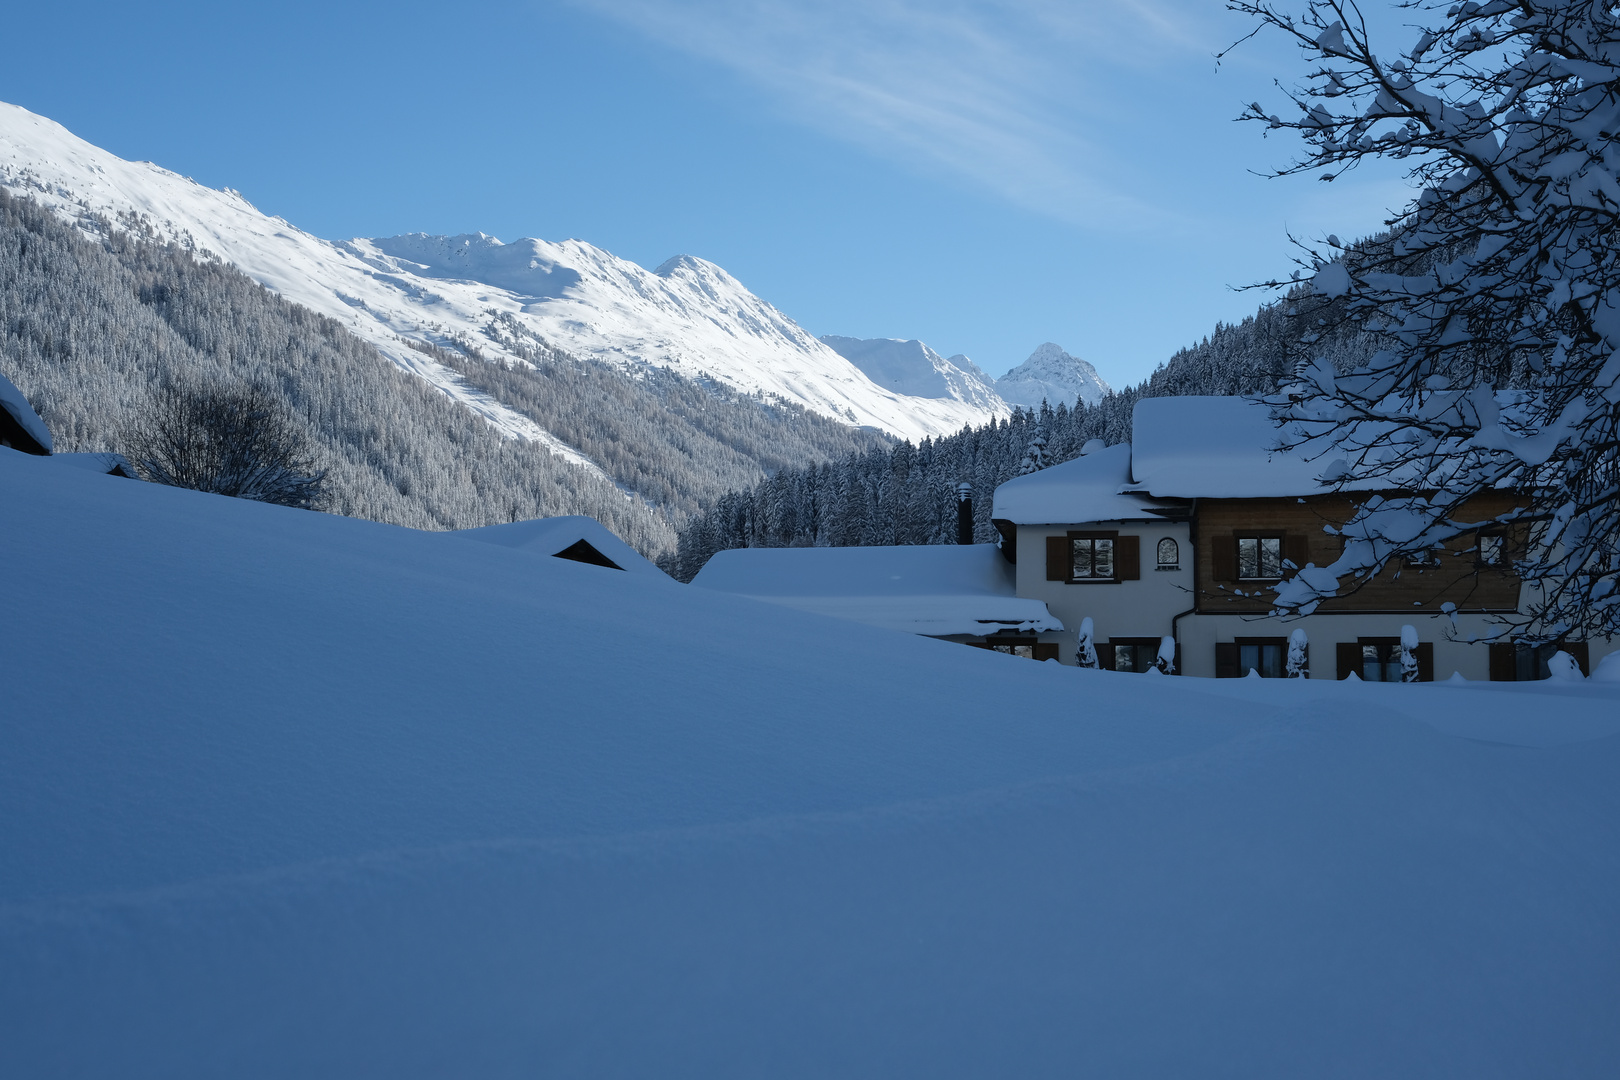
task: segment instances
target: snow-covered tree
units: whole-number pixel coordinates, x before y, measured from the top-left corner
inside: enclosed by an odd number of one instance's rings
[[[316,463],[313,441],[307,431],[275,396],[261,387],[220,383],[184,383],[169,381],[153,392],[151,403],[125,436],[128,456],[142,478],[168,485],[308,509],[321,506],[327,471]]]
[[[1228,5],[1293,38],[1312,67],[1280,116],[1255,103],[1245,118],[1300,134],[1307,152],[1283,173],[1313,173],[1328,181],[1372,157],[1405,160],[1420,194],[1389,220],[1390,234],[1361,245],[1302,242],[1304,271],[1323,332],[1349,321],[1382,338],[1385,348],[1350,371],[1322,362],[1304,365],[1290,394],[1276,398],[1278,419],[1303,422],[1331,477],[1374,482],[1405,497],[1368,500],[1352,523],[1344,556],[1324,574],[1302,575],[1279,597],[1284,609],[1307,610],[1347,578],[1365,580],[1389,563],[1490,526],[1521,537],[1514,567],[1527,584],[1525,613],[1516,619],[1558,636],[1620,633],[1620,219],[1620,23],[1612,0],[1497,0],[1399,5],[1422,20],[1406,52],[1376,51],[1362,12],[1351,0],[1312,0],[1294,11],[1256,0],[1233,0]],[[1516,492],[1519,504],[1502,512],[1481,513],[1476,495]]]
[[[1082,620],[1079,630],[1079,636],[1076,657],[1076,664],[1081,668],[1094,669],[1099,668],[1099,661],[1094,642],[1094,627],[1093,620],[1088,617]]]
[[[1399,655],[1401,670],[1401,682],[1406,683],[1413,683],[1420,680],[1420,668],[1417,653],[1419,642],[1418,633],[1412,625],[1402,625],[1400,634]]]
[[[1156,670],[1163,674],[1170,675],[1175,673],[1176,642],[1174,636],[1166,635],[1161,637],[1154,665]]]
[[[1030,443],[1024,458],[1018,470],[1018,475],[1028,475],[1046,468],[1048,464],[1046,450],[1046,439],[1038,434]]]
[[[1289,636],[1286,666],[1286,677],[1291,678],[1308,678],[1308,636],[1302,628],[1295,628]]]

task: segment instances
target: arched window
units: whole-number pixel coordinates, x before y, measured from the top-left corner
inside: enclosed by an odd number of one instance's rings
[[[1179,564],[1179,545],[1175,539],[1167,537],[1159,541],[1157,547],[1157,566],[1162,569],[1177,568]]]

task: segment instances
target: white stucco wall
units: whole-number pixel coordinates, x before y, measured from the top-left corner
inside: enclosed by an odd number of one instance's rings
[[[1041,634],[1039,640],[1060,642],[1062,663],[1074,664],[1080,623],[1087,616],[1093,620],[1096,641],[1104,643],[1111,637],[1161,637],[1170,633],[1173,616],[1192,607],[1193,555],[1186,522],[1102,522],[1083,525],[1019,526],[1016,572],[1017,595],[1045,601],[1049,611],[1065,625],[1065,632]],[[1046,538],[1080,528],[1110,530],[1140,537],[1141,579],[1111,584],[1080,584],[1046,581]],[[1179,546],[1179,570],[1161,571],[1156,568],[1156,550],[1160,538],[1173,538]]]

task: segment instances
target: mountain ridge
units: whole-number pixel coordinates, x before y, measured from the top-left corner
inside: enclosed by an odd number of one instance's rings
[[[653,272],[580,240],[553,242],[528,238],[505,245],[487,233],[435,238],[424,234],[333,242],[311,235],[279,217],[264,215],[235,189],[211,189],[150,162],[128,162],[73,135],[60,125],[14,105],[0,103],[0,184],[93,233],[98,220],[228,263],[289,300],[342,323],[390,360],[477,412],[508,437],[544,442],[556,438],[497,402],[468,393],[461,379],[400,339],[442,347],[474,344],[497,360],[523,363],[488,332],[493,319],[506,316],[571,355],[632,369],[666,367],[688,377],[715,379],[736,391],[780,399],[845,423],[914,439],[949,433],[987,417],[962,401],[901,396],[884,389],[717,265],[689,255],[674,256]]]

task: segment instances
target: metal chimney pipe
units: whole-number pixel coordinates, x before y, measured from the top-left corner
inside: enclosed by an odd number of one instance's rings
[[[956,487],[957,509],[957,543],[963,545],[973,544],[974,526],[971,483],[961,482]]]

